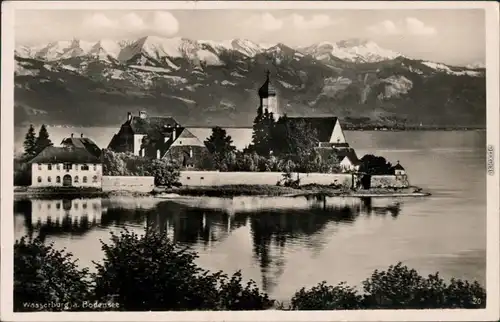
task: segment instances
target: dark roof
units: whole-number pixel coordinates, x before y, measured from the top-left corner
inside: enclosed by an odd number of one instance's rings
[[[272,83],[270,82],[269,71],[267,71],[266,81],[264,83],[260,88],[258,92],[259,96],[262,97],[267,97],[271,95],[276,95],[276,90]]]
[[[193,134],[186,128],[182,128],[182,130],[180,134],[179,133],[178,138],[198,138]]]
[[[170,117],[152,117],[148,116],[142,119],[140,116],[132,116],[131,120],[128,121],[132,130],[135,134],[145,134],[153,136],[157,136],[157,133],[161,133],[168,129],[169,125],[170,128],[174,127],[178,124],[174,118]]]
[[[67,162],[74,163],[99,163],[101,162],[99,158],[91,154],[87,149],[83,148],[63,147],[59,147],[49,146],[43,150],[29,162],[31,163],[63,163]]]
[[[355,165],[360,164],[361,161],[359,159],[356,154],[354,149],[340,149],[336,152],[337,154],[341,160],[345,158],[346,156],[351,162],[351,163]]]
[[[319,142],[329,142],[336,123],[337,121],[337,117],[288,117],[289,120],[298,122],[303,120],[307,122],[312,128],[316,130],[317,134],[317,138]]]
[[[392,168],[395,170],[405,170],[403,166],[400,165],[399,160],[398,163]]]
[[[75,138],[71,137],[72,138],[66,138],[62,140],[61,145],[66,146],[71,146],[75,148],[83,148],[87,150],[88,152],[97,157],[100,157],[101,153],[101,149],[95,144],[95,142],[88,138],[83,137],[79,138]]]

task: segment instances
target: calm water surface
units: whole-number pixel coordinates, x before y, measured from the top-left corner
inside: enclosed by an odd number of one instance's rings
[[[344,281],[357,286],[375,269],[383,269],[400,261],[426,274],[438,271],[446,278],[454,277],[477,280],[485,286],[486,248],[486,221],[485,132],[346,132],[347,138],[358,154],[373,153],[383,156],[394,162],[398,159],[409,173],[411,183],[429,189],[433,195],[425,198],[393,199],[321,198],[268,198],[240,197],[232,199],[212,198],[184,198],[176,200],[165,200],[150,198],[132,198],[53,200],[20,200],[15,203],[15,238],[28,234],[41,235],[61,248],[65,247],[78,258],[82,266],[92,266],[91,261],[101,259],[100,240],[108,241],[110,231],[119,231],[123,226],[141,233],[146,226],[165,231],[176,241],[189,245],[201,255],[198,262],[205,269],[222,270],[228,273],[241,270],[245,278],[253,279],[276,299],[287,300],[302,286],[312,286],[324,280],[333,283]]]

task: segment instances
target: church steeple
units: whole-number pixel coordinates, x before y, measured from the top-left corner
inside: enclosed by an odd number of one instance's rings
[[[262,98],[267,98],[271,96],[276,96],[276,91],[270,80],[270,72],[268,69],[266,72],[266,80],[259,90],[259,97]]]
[[[273,114],[274,119],[277,120],[280,116],[278,108],[277,95],[275,87],[272,84],[270,80],[270,72],[268,69],[266,72],[266,80],[260,88],[258,92],[260,99],[260,106],[262,109],[262,111],[267,111]]]

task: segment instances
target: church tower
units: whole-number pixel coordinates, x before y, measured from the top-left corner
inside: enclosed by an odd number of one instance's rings
[[[258,92],[260,99],[260,106],[263,112],[268,111],[269,113],[273,113],[274,120],[278,120],[280,116],[279,111],[277,99],[277,95],[275,87],[271,84],[270,79],[270,71],[266,71],[266,81],[261,87]]]

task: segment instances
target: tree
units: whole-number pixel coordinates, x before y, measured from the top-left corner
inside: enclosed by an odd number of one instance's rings
[[[39,132],[35,145],[35,153],[37,154],[39,153],[47,147],[53,145],[52,141],[50,140],[48,131],[45,124],[43,124],[40,129]]]
[[[249,148],[254,151],[258,154],[262,156],[268,156],[272,150],[273,146],[272,134],[274,130],[275,121],[272,114],[267,111],[262,111],[262,107],[259,107],[257,111],[257,115],[254,120],[252,138],[252,144]]]
[[[272,138],[273,142],[272,145],[278,155],[285,158],[289,158],[297,164],[302,165],[309,157],[313,152],[314,148],[318,146],[317,132],[305,120],[293,120],[284,115],[278,121],[274,129]]]
[[[164,159],[153,159],[143,165],[144,167],[145,175],[149,175],[154,177],[155,185],[164,186],[172,186],[178,183],[180,175],[180,167],[176,164]]]
[[[367,154],[360,159],[361,163],[359,171],[366,173],[370,175],[387,175],[394,174],[391,163],[388,162],[384,157]]]
[[[46,245],[39,239],[28,239],[24,237],[14,243],[14,311],[56,311],[81,310],[81,307],[65,307],[69,304],[74,305],[90,299],[91,286],[87,269],[79,269],[71,254],[53,249],[53,244]],[[36,304],[59,304],[59,306],[47,307],[40,307]]]
[[[103,149],[101,158],[103,163],[103,174],[109,176],[123,176],[130,175],[127,170],[127,167],[124,158],[125,153],[117,153],[113,151],[107,149]]]
[[[24,148],[24,155],[26,158],[30,158],[36,155],[36,148],[35,150],[36,144],[36,137],[35,130],[32,124],[31,124],[25,136],[25,139],[23,144]]]
[[[226,163],[230,153],[235,151],[237,149],[232,145],[233,143],[231,136],[227,135],[226,130],[219,127],[213,127],[211,136],[204,142],[207,148],[212,155],[214,164],[219,171],[223,163]]]
[[[201,269],[195,262],[197,254],[172,242],[164,233],[148,230],[141,236],[125,230],[119,235],[111,233],[111,240],[109,244],[101,242],[104,255],[102,263],[96,263],[97,272],[94,276],[96,298],[100,301],[106,301],[111,297],[120,304],[120,309],[125,311],[190,310],[235,310],[268,309],[273,303],[266,294],[260,292],[252,281],[243,287],[240,273],[236,273],[230,278],[220,272],[214,273]]]
[[[14,158],[14,181],[13,181],[15,186],[30,186],[31,184],[31,178],[32,173],[31,170],[31,164],[26,162],[26,160],[18,158]]]

